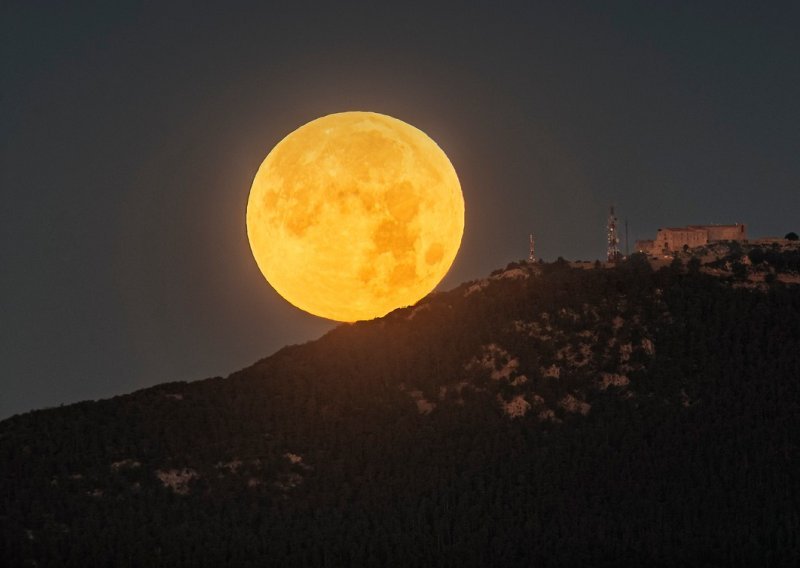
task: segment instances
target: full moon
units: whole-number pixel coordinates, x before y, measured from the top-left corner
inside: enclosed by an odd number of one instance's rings
[[[447,273],[458,251],[464,228],[464,200],[456,172],[442,149],[422,131],[394,117],[370,112],[343,112],[318,118],[290,133],[267,155],[254,178],[247,206],[246,220],[249,243],[258,266],[270,285],[292,305],[320,317],[346,322],[373,319],[401,307],[412,305],[431,292]]]

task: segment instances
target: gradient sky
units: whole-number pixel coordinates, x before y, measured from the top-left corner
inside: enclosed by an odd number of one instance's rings
[[[287,133],[317,116],[345,110],[370,110],[395,116],[424,130],[445,150],[461,177],[467,209],[463,248],[441,288],[447,289],[527,255],[527,233],[536,232],[540,256],[592,260],[604,254],[604,224],[609,203],[629,222],[631,240],[653,235],[659,226],[746,221],[753,237],[800,231],[800,10],[797,3],[755,2],[461,2],[459,9],[405,3],[392,10],[381,2],[357,3],[217,2],[215,7],[173,2],[23,2],[3,2],[0,130],[2,134],[1,289],[0,418],[35,408],[124,393],[162,382],[226,375],[289,344],[315,339],[333,326],[286,304],[264,281],[250,254],[243,220],[250,183],[265,154]]]

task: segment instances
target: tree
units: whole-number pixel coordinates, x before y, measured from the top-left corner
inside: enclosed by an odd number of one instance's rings
[[[765,254],[763,249],[759,248],[754,248],[747,254],[752,264],[755,265],[759,264],[765,260]]]
[[[794,241],[800,240],[800,236],[798,236],[798,234],[794,232],[790,232],[786,234],[784,238],[787,240]]]
[[[735,261],[732,266],[732,271],[734,276],[739,279],[745,279],[747,276],[747,267],[742,263],[738,261]]]

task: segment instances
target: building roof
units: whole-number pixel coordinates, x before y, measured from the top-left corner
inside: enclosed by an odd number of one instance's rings
[[[687,227],[694,228],[702,229],[715,228],[736,228],[744,225],[744,223],[737,223],[733,224],[717,224],[695,225],[691,225]]]
[[[689,226],[685,227],[676,227],[660,228],[659,231],[663,230],[666,231],[679,232],[677,231],[691,232],[695,232],[705,230],[705,226]]]

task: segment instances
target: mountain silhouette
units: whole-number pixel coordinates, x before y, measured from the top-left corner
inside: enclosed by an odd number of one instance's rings
[[[284,349],[228,377],[164,384],[115,398],[31,412],[0,422],[0,561],[8,566],[717,566],[791,566],[800,556],[800,426],[800,287],[791,283],[800,266],[796,252],[755,249],[707,261],[677,259],[658,269],[638,254],[614,267],[572,263],[517,263],[377,320],[339,326],[316,341]]]

